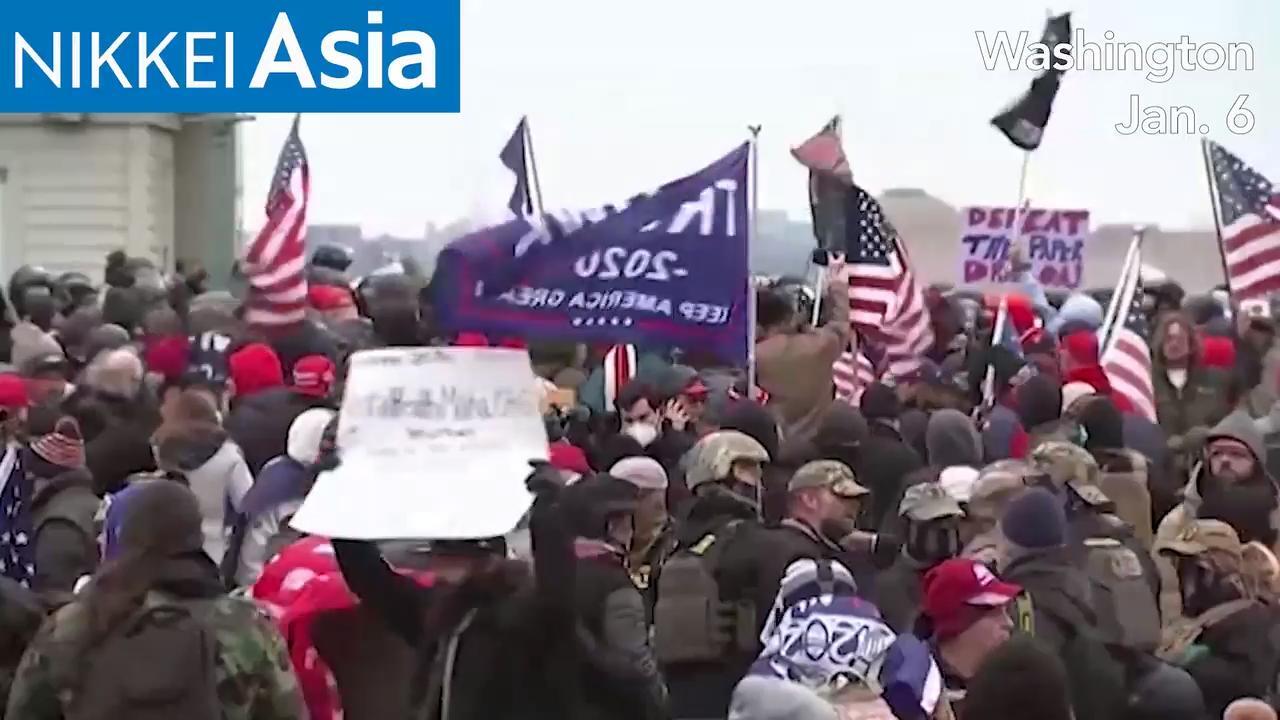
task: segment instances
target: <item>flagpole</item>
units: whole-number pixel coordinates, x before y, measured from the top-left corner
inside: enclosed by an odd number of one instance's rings
[[[1223,243],[1223,236],[1221,222],[1221,211],[1219,195],[1217,187],[1216,177],[1213,170],[1209,147],[1209,141],[1207,137],[1201,137],[1202,152],[1208,184],[1215,228],[1222,266],[1224,281],[1227,287],[1228,299],[1232,292],[1227,260]]]
[[[1119,321],[1120,313],[1126,310],[1120,306],[1122,290],[1127,281],[1125,273],[1135,267],[1137,272],[1141,272],[1141,265],[1134,266],[1134,258],[1140,254],[1140,247],[1147,228],[1136,228],[1122,266],[1122,272],[1111,297],[1102,323],[1097,334],[1100,348],[1105,348],[1109,345],[1115,326]]]
[[[545,210],[537,171],[533,145],[532,140],[532,135],[527,116],[525,116],[522,121],[525,137],[525,145],[527,149],[531,182],[533,186],[533,192],[537,207],[537,213],[540,217],[545,214]]]
[[[750,168],[750,212],[748,234],[748,271],[747,276],[748,342],[747,390],[750,398],[754,400],[757,396],[756,387],[756,310],[756,294],[750,260],[751,249],[755,246],[757,238],[758,202],[758,138],[762,125],[747,126],[751,135],[749,156]]]
[[[1025,217],[1029,204],[1026,195],[1026,186],[1030,160],[1032,155],[1032,151],[1025,151],[1020,173],[1017,208],[1015,214],[1015,226],[1010,239],[1010,244],[1004,262],[1007,263],[1009,255],[1013,253],[1020,245]]]

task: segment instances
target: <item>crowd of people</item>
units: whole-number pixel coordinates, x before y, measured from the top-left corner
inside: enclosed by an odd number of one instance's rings
[[[1184,293],[1172,282],[1146,288],[1156,419],[1147,418],[1109,380],[1098,355],[1103,306],[1083,292],[1052,304],[1035,288],[1004,300],[1018,346],[992,342],[994,306],[939,287],[926,294],[935,344],[912,374],[866,385],[855,400],[837,397],[832,366],[852,341],[844,285],[834,277],[820,322],[788,287],[758,288],[755,378],[695,352],[640,347],[629,378],[609,362],[617,348],[440,332],[433,321],[430,280],[413,272],[348,278],[349,255],[329,246],[310,258],[307,321],[282,327],[247,327],[235,296],[211,290],[198,267],[164,275],[147,261],[113,253],[102,282],[23,267],[11,279],[0,337],[0,432],[0,689],[9,719],[182,718],[239,720],[633,718],[637,720],[943,719],[1199,720],[1273,718],[1280,699],[1280,401],[1280,356],[1271,315]],[[390,542],[308,536],[289,525],[318,476],[344,462],[336,433],[348,357],[361,349],[431,345],[526,347],[545,396],[548,460],[532,462],[525,482],[533,502],[524,520],[506,536],[460,540],[411,538]]]

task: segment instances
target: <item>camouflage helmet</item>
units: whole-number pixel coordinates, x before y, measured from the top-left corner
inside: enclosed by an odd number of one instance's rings
[[[993,522],[999,519],[1005,506],[1019,493],[1030,484],[1030,479],[1039,472],[1027,462],[1019,459],[1003,459],[990,464],[980,470],[971,490],[965,514],[972,519],[980,519]]]
[[[770,460],[767,450],[755,439],[739,431],[716,431],[702,438],[692,449],[690,461],[686,474],[686,485],[690,491],[703,484],[724,479],[730,475],[733,463],[739,460],[752,460],[764,463]]]
[[[1090,453],[1079,446],[1065,441],[1049,441],[1039,445],[1031,452],[1031,461],[1036,469],[1047,474],[1054,488],[1059,490],[1069,486],[1091,504],[1105,503],[1106,499],[1098,488],[1100,471],[1096,461]]]

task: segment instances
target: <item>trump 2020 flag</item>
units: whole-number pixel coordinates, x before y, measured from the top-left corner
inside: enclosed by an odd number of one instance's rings
[[[596,340],[706,350],[729,362],[746,364],[749,278],[747,184],[748,146],[744,144],[701,170],[620,205],[520,219],[473,233],[448,245],[438,258],[436,309],[443,330],[519,335],[532,339]]]
[[[1032,82],[1029,90],[993,118],[991,122],[1016,146],[1027,151],[1036,150],[1041,143],[1061,81],[1064,70],[1047,67]],[[1041,42],[1051,49],[1060,44],[1069,42],[1071,33],[1070,13],[1065,13],[1047,20]]]

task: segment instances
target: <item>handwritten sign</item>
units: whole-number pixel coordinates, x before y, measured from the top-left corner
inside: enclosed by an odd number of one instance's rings
[[[1025,251],[1023,256],[1032,264],[1031,273],[1044,287],[1077,289],[1082,286],[1086,241],[1089,231],[1089,210],[1057,210],[1030,208],[1023,212],[1020,242]],[[961,239],[961,278],[964,283],[1006,282],[1013,281],[1006,263],[1020,210],[1014,207],[970,207],[963,210],[964,222]]]
[[[354,354],[339,420],[337,441],[342,464],[335,470],[322,474],[293,520],[293,527],[308,533],[337,538],[377,540],[402,538],[467,539],[494,537],[511,531],[532,501],[524,486],[530,460],[547,458],[547,439],[539,407],[541,396],[526,351],[500,348],[409,348],[364,351]]]

